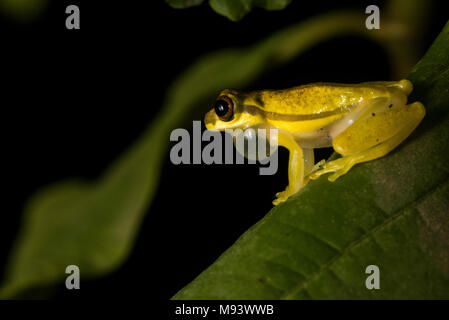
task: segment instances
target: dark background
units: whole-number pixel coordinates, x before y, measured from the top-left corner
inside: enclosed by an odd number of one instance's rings
[[[1,77],[0,102],[2,113],[2,183],[4,188],[0,228],[0,276],[20,225],[21,215],[26,199],[42,186],[71,177],[94,179],[143,132],[157,113],[164,101],[166,89],[175,78],[201,55],[223,48],[252,45],[277,30],[317,14],[337,9],[350,8],[363,12],[368,4],[378,4],[382,15],[383,1],[295,1],[284,10],[273,13],[256,9],[237,24],[215,13],[208,5],[182,10],[172,9],[162,1],[74,1],[54,1],[44,16],[31,24],[20,24],[2,16],[0,22],[0,39]],[[270,210],[275,193],[284,189],[287,183],[287,151],[280,150],[279,172],[274,176],[259,176],[257,166],[207,165],[173,166],[166,154],[159,189],[144,221],[129,259],[116,272],[99,279],[82,279],[81,290],[67,291],[62,281],[53,296],[57,298],[141,298],[168,299],[205,269],[243,233]],[[271,72],[248,89],[281,88],[318,81],[357,83],[365,81],[391,79],[392,68],[383,49],[374,43],[357,37],[338,37],[312,49],[295,61]],[[447,16],[443,7],[443,1],[439,1],[433,11],[433,17],[422,46],[424,52],[445,24]],[[81,30],[65,30],[65,7],[69,4],[78,4],[81,12]],[[194,114],[191,119],[186,119],[185,128],[192,130],[191,120],[202,120],[203,114]],[[330,150],[317,153],[318,158],[329,155]]]

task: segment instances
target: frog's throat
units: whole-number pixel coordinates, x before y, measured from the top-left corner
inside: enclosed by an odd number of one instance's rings
[[[340,115],[345,114],[351,112],[355,108],[357,104],[351,105],[345,105],[331,111],[327,111],[313,114],[281,114],[273,112],[266,112],[255,106],[247,105],[243,106],[243,111],[249,114],[253,115],[262,114],[266,118],[271,120],[286,121],[301,121],[319,119],[324,118],[335,115]]]

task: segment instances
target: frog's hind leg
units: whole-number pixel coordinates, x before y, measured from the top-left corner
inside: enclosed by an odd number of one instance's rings
[[[394,108],[390,103],[384,112],[377,114],[373,112],[367,117],[356,122],[341,133],[334,139],[333,144],[334,150],[344,156],[331,162],[323,164],[323,169],[312,173],[308,178],[315,179],[324,174],[331,172],[336,172],[329,177],[329,181],[334,181],[349,171],[355,164],[370,161],[381,157],[387,154],[405,140],[418,125],[425,115],[425,110],[423,105],[419,101],[408,105]]]

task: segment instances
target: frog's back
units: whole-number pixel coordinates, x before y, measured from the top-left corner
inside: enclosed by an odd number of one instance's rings
[[[333,113],[338,114],[343,114],[350,111],[352,106],[360,102],[364,99],[374,98],[380,96],[384,96],[388,93],[385,86],[379,85],[367,85],[361,84],[355,85],[328,83],[315,83],[282,90],[271,90],[255,91],[251,93],[251,99],[257,107],[267,113],[271,113],[288,116],[308,116]]]

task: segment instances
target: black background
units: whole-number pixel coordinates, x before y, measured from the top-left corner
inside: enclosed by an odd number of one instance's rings
[[[74,1],[53,1],[44,16],[30,24],[18,24],[3,16],[0,25],[0,75],[1,79],[0,102],[2,113],[2,183],[4,188],[0,229],[0,273],[3,269],[20,224],[20,214],[27,198],[42,186],[71,177],[94,179],[145,130],[164,102],[166,89],[175,78],[201,55],[223,48],[252,45],[275,31],[311,16],[336,9],[352,8],[363,12],[368,4],[378,4],[382,15],[383,1],[294,1],[286,10],[271,12],[256,9],[237,24],[215,13],[208,5],[182,10],[172,9],[162,1]],[[161,174],[160,186],[146,216],[129,259],[117,271],[98,279],[82,279],[82,289],[69,291],[60,282],[53,298],[123,298],[168,299],[207,267],[245,231],[269,211],[275,194],[287,185],[287,152],[281,149],[278,173],[274,176],[258,176],[258,166],[192,165],[176,166],[170,163],[167,152]],[[318,81],[357,83],[365,81],[390,79],[392,70],[383,49],[370,41],[355,37],[338,37],[312,49],[295,61],[272,72],[249,88],[280,88]],[[423,43],[423,53],[444,26],[447,15],[440,0],[434,9],[431,24]],[[66,30],[65,25],[65,7],[69,4],[78,4],[81,12],[81,30]],[[191,119],[186,119],[186,128],[191,129],[191,120],[202,120],[202,115],[194,114]],[[318,157],[328,156],[329,151],[323,151]],[[167,136],[167,146],[173,145]]]

